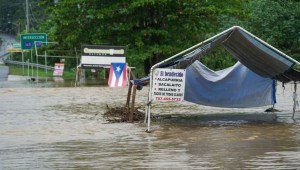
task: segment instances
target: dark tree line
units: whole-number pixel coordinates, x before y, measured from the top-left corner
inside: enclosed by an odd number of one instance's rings
[[[150,66],[214,35],[234,25],[240,25],[260,38],[298,60],[300,60],[300,41],[299,37],[300,19],[300,3],[296,0],[253,0],[249,1],[241,0],[229,0],[225,1],[213,0],[125,0],[121,1],[117,0],[59,0],[57,4],[52,0],[36,0],[36,8],[42,19],[46,18],[36,26],[34,31],[47,33],[49,41],[58,42],[58,46],[50,46],[53,48],[62,50],[67,49],[80,49],[82,44],[93,44],[122,45],[127,47],[127,60],[130,65],[137,67],[138,72],[144,72],[146,75],[149,70]],[[231,65],[235,62],[223,49],[217,49],[201,61],[213,69],[221,69]],[[70,67],[75,67],[75,61],[71,61]],[[4,26],[1,26],[2,31]]]

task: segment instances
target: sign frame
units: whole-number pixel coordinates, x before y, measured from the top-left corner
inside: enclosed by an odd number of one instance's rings
[[[126,63],[126,47],[124,46],[116,46],[96,45],[82,45],[81,48],[81,62],[80,64],[82,69],[94,69],[101,68],[105,66],[110,66],[111,63]]]
[[[158,68],[153,71],[153,77],[152,96],[152,100],[155,101],[163,101],[180,102],[184,100],[185,87],[186,71],[185,69],[174,69],[162,68]]]

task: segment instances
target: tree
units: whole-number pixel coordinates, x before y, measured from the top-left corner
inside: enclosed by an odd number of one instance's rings
[[[0,5],[1,3],[0,10],[0,28],[1,32],[6,33],[14,33],[18,32],[16,30],[18,29],[13,29],[13,25],[9,23],[11,22],[19,22],[19,16],[17,15],[22,8],[21,8],[22,6],[19,1],[14,2],[14,3],[4,0],[0,0]]]
[[[148,73],[150,66],[174,54],[207,38],[218,30],[220,24],[219,20],[220,15],[234,13],[243,1],[232,0],[223,2],[216,0],[127,0],[120,1],[114,0],[104,0],[100,1],[92,0],[76,0],[72,1],[62,0],[57,4],[48,9],[50,17],[41,29],[48,33],[49,37],[59,42],[61,48],[80,48],[80,44],[96,44],[123,45],[127,47],[127,60],[131,66],[137,66],[140,71],[145,67],[145,73]],[[46,3],[51,3],[47,0]]]
[[[22,32],[25,28],[26,22],[25,0],[13,0],[15,1],[0,0],[0,30],[4,33],[14,33],[15,35],[19,32],[18,31]],[[47,6],[38,4],[40,0],[28,0],[28,4],[29,10],[28,8],[29,18],[30,28],[33,30],[37,28],[38,27],[40,22],[44,20],[46,16],[44,10]]]
[[[248,8],[251,12],[251,19],[246,23],[252,32],[259,37],[275,47],[299,61],[300,59],[300,33],[299,29],[300,27],[300,2],[296,0],[282,0],[278,1],[272,0],[257,0],[249,2]]]

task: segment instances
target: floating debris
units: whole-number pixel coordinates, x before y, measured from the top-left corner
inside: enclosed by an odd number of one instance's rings
[[[267,109],[266,108],[265,112],[279,112],[281,111],[272,107]]]
[[[106,105],[106,111],[104,114],[104,119],[105,117],[107,121],[113,123],[126,122],[130,122],[129,119],[130,110],[129,108],[124,106],[125,107],[113,107],[113,108]],[[144,119],[145,114],[141,111],[139,111],[139,107],[135,107],[133,111],[133,122],[137,122],[145,120]]]

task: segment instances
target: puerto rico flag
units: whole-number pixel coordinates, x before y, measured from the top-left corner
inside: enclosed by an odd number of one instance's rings
[[[110,70],[108,84],[109,87],[122,87],[127,85],[127,78],[126,63],[111,63],[110,68]]]

